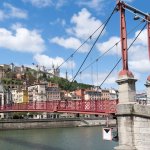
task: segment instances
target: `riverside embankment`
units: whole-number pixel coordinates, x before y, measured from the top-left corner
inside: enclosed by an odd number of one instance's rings
[[[101,119],[79,118],[64,118],[62,119],[19,119],[13,120],[15,119],[7,120],[0,120],[0,130],[5,130],[22,129],[28,129],[45,128],[51,128],[68,127],[72,127],[89,126],[104,126],[106,125],[106,121],[105,119]],[[116,120],[112,119],[110,119],[109,122],[110,125],[115,126],[116,124]]]

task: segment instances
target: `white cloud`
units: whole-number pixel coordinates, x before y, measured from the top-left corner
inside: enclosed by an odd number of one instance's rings
[[[150,62],[148,56],[148,47],[147,42],[148,44],[147,38],[148,40],[147,34],[147,30],[145,29],[140,35],[132,46],[129,50],[128,52],[129,60],[129,69],[132,71],[143,73],[144,72],[150,72]],[[109,40],[102,43],[98,43],[97,46],[98,50],[102,53],[103,53],[115,44],[116,44],[116,42],[120,41],[120,38],[114,36],[109,39]],[[107,54],[119,54],[121,57],[121,49],[120,42],[116,48],[116,46]],[[128,47],[129,47],[131,43],[135,38],[138,35],[139,31],[136,31],[134,37],[130,39],[128,39]]]
[[[5,18],[20,18],[24,19],[28,17],[26,16],[28,16],[26,11],[19,8],[15,7],[12,5],[8,3],[5,3],[3,4],[4,8],[5,8],[3,13],[5,13]]]
[[[113,45],[114,47],[111,49],[109,54],[117,54],[121,55],[121,46],[120,37],[114,36],[110,37],[107,41],[100,43],[99,43],[96,45],[98,50],[102,53],[103,53],[107,50],[110,49]],[[147,31],[146,29],[142,31],[140,35],[134,43],[134,44],[130,49],[129,51],[133,52],[131,53],[138,51],[138,54],[141,50],[142,49],[146,49],[147,45]],[[132,42],[137,35],[138,35],[140,31],[136,31],[138,32],[135,32],[135,34],[133,38],[129,39],[128,40],[128,45],[127,43],[128,47],[129,47]],[[143,57],[143,54],[144,54],[145,57],[145,54],[146,53],[142,53],[139,55],[135,55],[134,57],[138,57],[139,59],[139,56],[141,57],[141,54]],[[118,43],[115,47],[114,45],[117,43]]]
[[[121,51],[121,47],[120,43],[117,42],[121,41],[120,40],[120,38],[115,36],[111,37],[108,41],[102,43],[98,43],[96,46],[101,53],[103,53],[110,49],[111,47],[116,44],[116,45],[117,46],[115,46],[110,50],[109,54],[121,54],[120,49]],[[117,45],[116,43],[117,43],[118,43]]]
[[[128,3],[135,1],[133,0],[124,0],[124,2],[130,2]]]
[[[13,30],[17,30],[19,28],[23,28],[24,27],[21,23],[17,22],[18,23],[12,24],[11,29]]]
[[[88,12],[88,10],[84,8],[78,14],[74,14],[72,18],[71,19],[71,23],[75,25],[71,28],[67,28],[66,31],[68,33],[72,35],[73,35],[73,37],[71,36],[67,38],[59,37],[55,37],[51,39],[50,38],[50,42],[57,44],[64,47],[68,49],[78,49],[82,44],[81,40],[82,41],[86,39],[102,24],[101,21],[92,16],[90,12]],[[87,41],[89,42],[85,44],[77,51],[80,52],[86,52],[90,50],[90,41]],[[95,38],[96,35],[98,35],[98,33],[92,37],[92,39]]]
[[[56,67],[57,67],[63,63],[64,61],[64,59],[60,57],[53,58],[43,54],[41,55],[42,54],[38,54],[34,56],[34,60],[41,66],[46,66],[44,67],[50,68],[54,65]],[[70,60],[70,62],[69,60],[66,64],[66,62],[61,66],[64,68],[74,68],[75,66],[75,62]]]
[[[135,60],[129,61],[130,68],[134,70],[139,71],[142,73],[146,72],[150,72],[150,62],[147,58],[146,60],[142,59],[141,61],[141,58],[138,62],[137,60],[133,61]]]
[[[65,26],[66,24],[66,22],[63,18],[61,21],[62,26]]]
[[[66,4],[67,0],[56,0],[58,1],[54,3],[56,3],[56,8],[59,8],[65,5],[63,4]]]
[[[146,35],[145,37],[145,41],[144,40],[142,44],[140,40],[140,43],[138,43],[138,40],[133,47],[130,49],[129,54],[129,65],[131,69],[131,70],[141,73],[149,73],[150,71],[150,62],[148,54],[148,47],[146,45],[142,45],[147,41]]]
[[[107,5],[108,5],[109,8],[109,4],[111,1],[101,0],[81,0],[83,1],[79,0],[76,0],[76,4],[81,7],[87,7],[92,9],[98,12],[99,13],[104,13],[104,11]],[[135,0],[124,0],[124,2],[130,3],[134,1]],[[112,1],[114,3],[115,5],[115,1]]]
[[[131,60],[135,60],[139,61],[140,59],[140,61],[148,59],[148,42],[147,38],[148,40],[147,34],[147,30],[145,29],[139,36],[132,47],[131,47],[129,51],[130,57],[129,55],[130,59]],[[137,31],[132,39],[129,39],[128,46],[130,45],[131,41],[133,41],[136,36],[138,35],[139,31]]]
[[[148,42],[147,41],[148,36],[147,38],[147,29],[146,29],[142,31],[140,35],[136,41],[136,43],[141,44],[144,46],[145,45],[146,47]],[[135,33],[135,37],[138,35],[140,31],[138,31]]]
[[[84,1],[79,1],[76,3],[80,6],[85,6],[93,9],[99,11],[101,11],[104,5],[104,2],[107,2],[104,0],[82,0]]]
[[[94,17],[92,17],[92,14],[85,8],[83,8],[78,14],[74,14],[72,18],[71,19],[71,23],[75,25],[71,28],[66,29],[67,33],[68,33],[72,34],[78,38],[85,39],[86,39],[99,27],[102,23],[102,22]]]
[[[5,48],[14,51],[24,52],[39,53],[43,52],[45,48],[44,41],[39,33],[35,30],[33,30],[31,31],[25,28],[16,28],[14,31],[8,30],[4,28],[0,28],[0,47],[3,48]]]
[[[51,20],[50,25],[54,25],[58,24],[64,26],[66,25],[66,21],[63,19],[58,18],[54,21],[52,21]]]
[[[21,0],[24,2],[28,2],[32,4],[34,6],[40,8],[51,6],[56,6],[54,7],[59,8],[63,6],[64,6],[64,5],[66,2],[66,0],[55,0],[55,2],[52,0]]]
[[[109,74],[104,72],[102,73],[98,73],[98,77],[96,72],[95,74],[94,72],[91,76],[91,73],[87,73],[85,72],[84,74],[84,72],[79,76],[81,77],[77,77],[81,79],[78,79],[83,81],[80,81],[88,84],[94,84],[96,86],[100,86],[100,85],[105,78],[105,77]],[[117,78],[117,74],[113,73],[114,74],[111,74],[105,82],[104,84],[109,84],[110,87],[110,84],[114,84],[117,82],[115,82]]]
[[[45,7],[52,5],[52,0],[23,0],[24,2],[28,2],[32,4],[32,5],[40,8]]]
[[[1,9],[0,12],[0,21],[2,21],[6,18],[7,18],[5,14]]]
[[[79,40],[75,38],[71,37],[67,39],[62,38],[58,37],[56,37],[52,39],[51,42],[54,43],[55,43],[64,47],[67,48],[75,49],[81,44]]]
[[[82,44],[78,39],[73,37],[68,37],[70,38],[65,39],[61,37],[56,37],[52,39],[51,38],[50,42],[57,44],[64,47],[68,49],[78,49],[81,44]],[[81,52],[87,52],[89,50],[89,46],[90,45],[86,44],[78,50]]]

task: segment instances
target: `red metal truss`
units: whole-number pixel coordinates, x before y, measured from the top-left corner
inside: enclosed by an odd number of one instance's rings
[[[128,70],[128,59],[127,44],[127,40],[126,25],[125,14],[125,10],[123,4],[119,2],[118,4],[120,12],[120,26],[121,40],[121,46],[122,54],[123,66],[123,70]]]
[[[121,45],[122,57],[123,69],[120,71],[119,76],[127,75],[129,77],[134,77],[132,73],[132,72],[129,71],[128,66],[128,56],[127,41],[127,36],[126,25],[125,10],[126,4],[120,1],[118,1],[118,9],[120,12],[120,30],[121,36],[120,34],[121,41]]]
[[[120,0],[117,0],[117,3],[118,9],[120,12],[120,24],[121,40],[121,44],[122,56],[123,64],[123,68],[119,74],[121,77],[121,75],[125,75],[133,77],[133,74],[129,71],[128,66],[128,56],[127,41],[126,24],[125,11],[126,9],[130,11],[136,15],[140,18],[144,18],[145,21],[147,21],[148,40],[148,44],[149,58],[150,60],[150,15],[141,11],[136,8],[135,8]]]
[[[105,115],[116,113],[116,110],[117,100],[79,100],[75,100],[73,101],[51,101],[41,102],[23,103],[18,104],[6,105],[0,106],[0,112],[61,112],[76,113],[93,114],[107,114]]]

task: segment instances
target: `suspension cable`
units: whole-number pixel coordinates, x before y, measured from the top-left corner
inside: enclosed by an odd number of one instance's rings
[[[91,39],[92,36],[103,26],[106,21],[105,21],[101,24],[102,25],[98,27],[86,40],[73,52],[69,57],[65,59],[66,60],[62,62],[58,67],[59,68],[72,57],[73,57],[76,52],[86,43],[87,43],[88,40]]]
[[[73,77],[73,73],[74,75],[73,68],[73,56],[72,54],[71,61],[71,67],[72,79]]]
[[[103,84],[114,70],[120,62],[122,60],[122,56],[117,62],[115,65],[108,74],[105,78],[100,85],[100,88]],[[141,30],[135,38],[130,45],[127,50],[128,51],[137,39],[141,33],[145,28],[147,24],[145,24]]]
[[[95,63],[99,60],[106,54],[111,50],[122,41],[120,40],[117,42],[111,47],[107,50],[101,55],[98,57],[92,62],[88,65],[81,71],[79,72],[82,72],[89,68],[89,67]],[[140,22],[139,24],[130,30],[127,34],[128,36],[130,34],[142,24],[144,22]]]
[[[96,77],[97,75],[96,79],[97,78],[96,86],[98,86],[99,73],[98,67],[99,68],[98,64],[98,60],[97,59],[96,68],[97,72]]]
[[[87,59],[89,55],[93,49],[99,38],[104,30],[106,26],[110,20],[116,9],[116,5],[112,12],[108,18],[101,31],[96,39],[93,44],[91,48],[85,58],[78,70],[73,79],[72,78],[72,83],[76,77],[80,71],[80,70],[84,64]]]
[[[87,41],[91,39],[96,32],[109,20],[107,18],[93,33],[78,47],[69,57],[65,59],[65,61],[60,64],[57,68],[58,69],[66,62],[72,57],[73,57],[74,54],[86,43],[87,43]],[[113,13],[114,13],[116,9],[116,5],[113,11]]]

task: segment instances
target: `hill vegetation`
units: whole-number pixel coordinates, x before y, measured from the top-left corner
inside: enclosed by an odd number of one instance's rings
[[[73,91],[79,89],[87,89],[93,87],[92,85],[87,84],[79,83],[75,80],[74,82],[71,82],[66,79],[58,77],[54,77],[52,78],[48,78],[48,81],[54,83],[58,84],[61,89],[64,90],[69,91]]]
[[[48,77],[45,72],[38,72],[33,69],[27,69],[23,75],[20,75],[20,76],[19,80],[17,77],[17,73],[13,72],[10,70],[5,73],[5,77],[1,78],[3,79],[1,80],[4,85],[6,89],[11,85],[18,85],[20,86],[24,84],[25,83],[29,86],[34,84],[38,80],[39,82],[41,81],[54,83],[59,85],[58,86],[63,90],[68,91],[73,91],[77,89],[87,89],[94,86],[87,84],[79,83],[75,80],[74,82],[70,82],[70,81],[64,78],[55,76],[51,77]],[[37,77],[38,75],[38,78]]]

